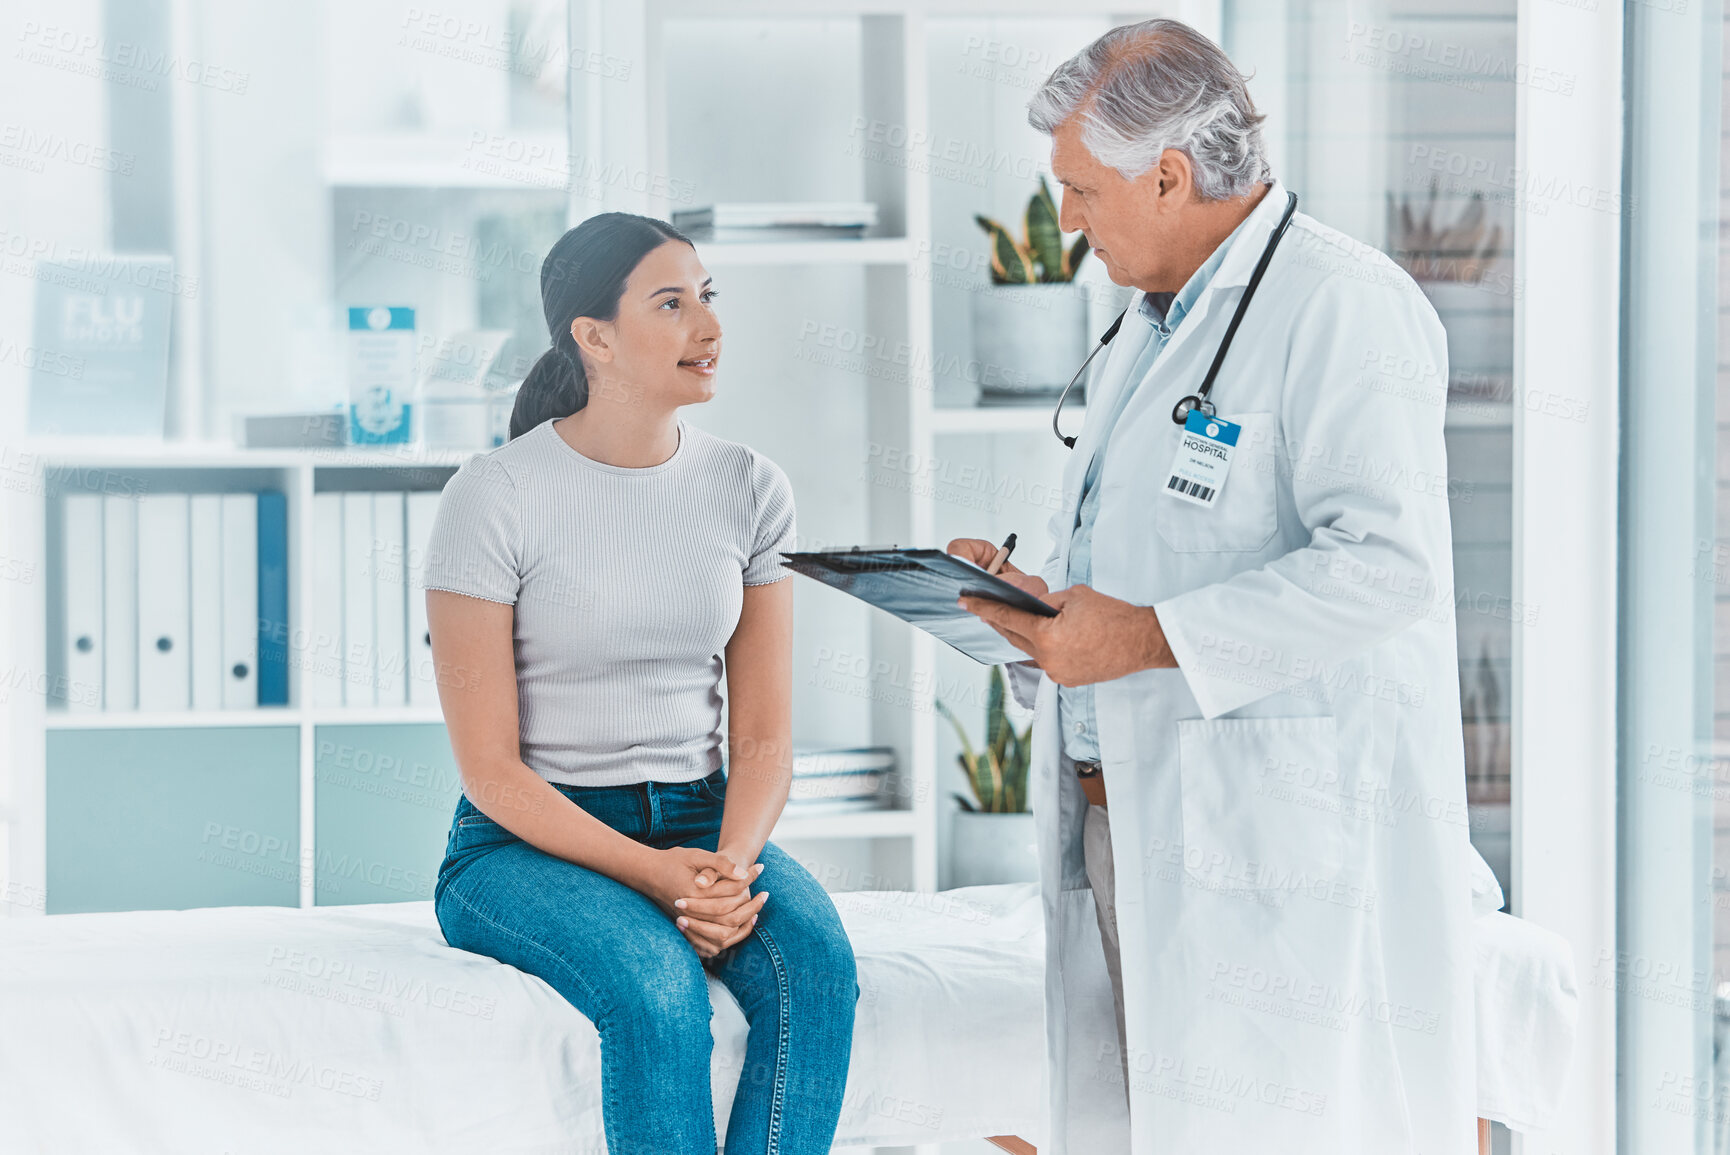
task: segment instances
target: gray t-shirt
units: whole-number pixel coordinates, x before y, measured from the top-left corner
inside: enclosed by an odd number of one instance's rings
[[[446,483],[430,533],[421,585],[513,605],[521,758],[550,782],[584,786],[693,781],[722,766],[722,653],[740,618],[744,587],[787,577],[778,553],[794,548],[795,511],[791,486],[784,472],[760,452],[679,422],[680,444],[668,461],[644,468],[611,466],[586,457],[565,442],[549,419],[502,446],[473,456]],[[444,675],[455,685],[459,670]]]

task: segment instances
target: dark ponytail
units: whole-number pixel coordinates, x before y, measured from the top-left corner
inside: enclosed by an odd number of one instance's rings
[[[592,216],[565,233],[548,252],[540,273],[543,308],[553,346],[538,359],[519,388],[508,428],[511,440],[548,420],[567,416],[585,407],[588,399],[588,384],[577,347],[569,330],[577,317],[615,320],[626,281],[645,255],[671,239],[691,244],[688,238],[663,220],[628,213],[612,212]]]

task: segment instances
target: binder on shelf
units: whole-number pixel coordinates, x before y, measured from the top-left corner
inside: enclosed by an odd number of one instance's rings
[[[63,505],[62,571],[65,576],[65,648],[62,665],[66,678],[66,707],[70,712],[87,713],[101,710],[105,656],[103,612],[103,497],[98,494],[68,494]]]
[[[222,624],[223,640],[221,666],[223,688],[221,705],[226,709],[249,709],[258,706],[257,675],[257,495],[249,493],[221,494],[222,524]]]
[[[255,627],[256,679],[255,704],[262,706],[286,706],[289,701],[289,643],[287,509],[286,495],[278,491],[261,491],[256,496],[256,623]]]
[[[134,710],[138,708],[137,683],[138,640],[137,629],[138,556],[137,551],[137,498],[123,495],[103,495],[103,627],[104,651],[103,704],[105,710]]]
[[[380,706],[400,706],[406,703],[405,674],[407,649],[406,605],[404,571],[404,494],[400,491],[373,492],[373,548],[368,567],[373,576],[375,593],[376,701]]]
[[[137,502],[138,706],[144,710],[186,710],[190,705],[188,495],[182,492],[141,495]]]
[[[343,494],[335,492],[318,492],[313,496],[310,591],[312,627],[309,644],[302,662],[302,683],[304,699],[317,708],[343,706],[343,605],[344,595],[343,544]]]
[[[417,491],[406,494],[406,563],[405,568],[408,620],[408,700],[412,706],[437,707],[439,703],[426,611],[426,595],[423,585],[427,546],[441,494],[436,491]]]
[[[189,497],[191,707],[196,710],[222,709],[224,699],[224,650],[222,576],[222,494],[198,493]]]
[[[343,542],[341,566],[343,582],[343,609],[342,671],[345,706],[364,707],[377,705],[376,676],[375,593],[370,563],[374,538],[372,496],[371,492],[344,492],[342,496],[343,520]]]

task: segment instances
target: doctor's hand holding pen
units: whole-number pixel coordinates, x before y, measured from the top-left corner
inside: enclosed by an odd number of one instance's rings
[[[1016,534],[1011,533],[1001,547],[985,539],[961,538],[950,541],[946,547],[945,552],[962,558],[1034,596],[1043,599],[1049,594],[1049,588],[1043,578],[1026,573],[1007,561],[1015,545]],[[1038,660],[1030,657],[1027,661],[1038,669]],[[999,633],[1008,638],[1000,628]]]
[[[979,617],[1025,654],[1058,685],[1068,687],[1112,680],[1144,669],[1177,667],[1154,610],[1105,595],[1082,583],[1051,592],[1042,578],[1022,572],[1004,561],[997,575],[1057,609],[1055,617],[1042,617],[987,598],[962,596],[957,604]],[[982,539],[961,538],[951,541],[945,551],[989,570],[1003,548]]]
[[[1037,597],[1043,598],[1049,590],[1043,578],[1023,572],[1006,559],[1014,547],[1015,534],[1011,534],[1002,547],[983,539],[963,538],[950,541],[944,552],[962,558],[1000,577],[1005,581]]]

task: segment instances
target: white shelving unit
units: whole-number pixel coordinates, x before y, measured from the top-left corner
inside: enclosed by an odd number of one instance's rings
[[[914,168],[863,163],[863,199],[878,203],[880,235],[855,240],[701,244],[703,260],[714,267],[821,265],[858,266],[866,283],[866,331],[916,350],[932,347],[929,270],[930,208],[926,177]],[[910,782],[910,810],[805,818],[796,836],[896,838],[909,852],[906,873],[915,889],[934,890],[939,883],[934,724],[930,688],[935,675],[934,639],[884,615],[872,615],[870,656],[907,672],[907,696],[870,701],[870,741],[895,748],[898,772]],[[607,37],[601,51],[644,61],[627,86],[590,82],[588,95],[601,119],[573,117],[572,155],[590,151],[589,131],[605,164],[664,174],[669,170],[664,34],[668,20],[733,16],[736,10],[629,0],[589,9]],[[835,18],[857,14],[861,24],[860,115],[916,129],[925,122],[925,38],[920,14],[900,6],[852,7],[797,4],[751,10],[751,15]],[[900,380],[873,381],[866,397],[869,439],[929,452],[933,428],[931,370],[914,360]],[[867,536],[872,542],[925,543],[933,536],[930,502],[880,487],[868,487]],[[573,220],[602,208],[635,210],[666,219],[674,206],[651,193],[626,204],[573,204]],[[621,106],[647,113],[638,133],[608,113]]]

